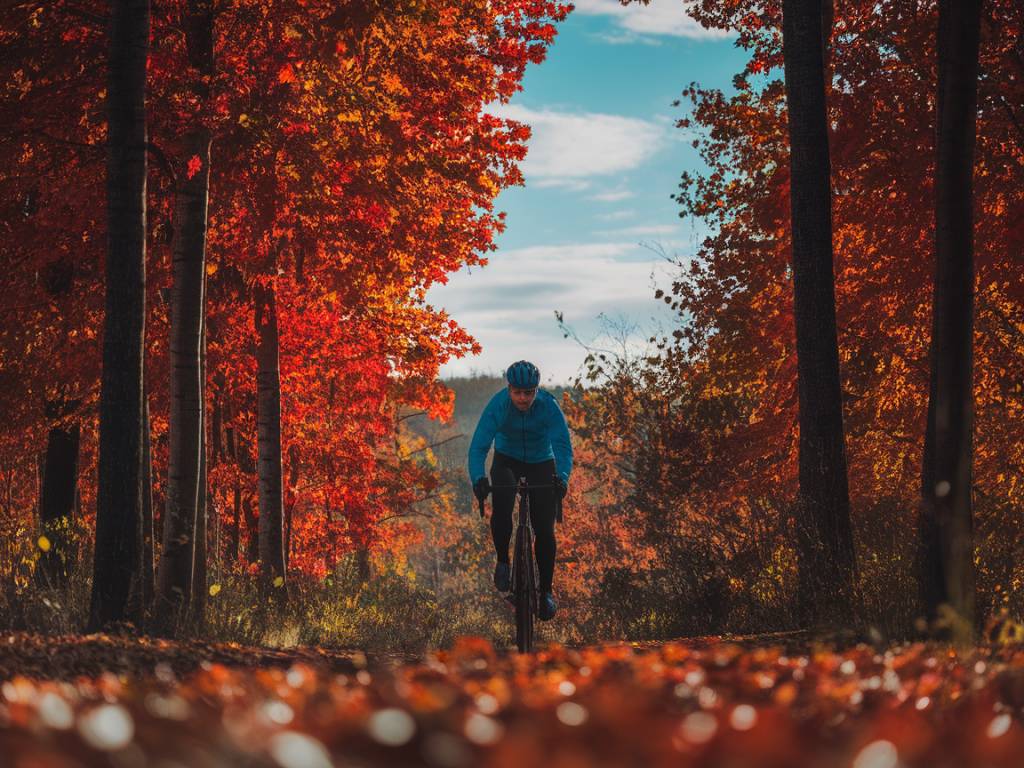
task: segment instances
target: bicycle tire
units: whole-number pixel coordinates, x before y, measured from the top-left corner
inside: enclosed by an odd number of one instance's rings
[[[537,607],[536,575],[533,554],[532,531],[529,525],[529,512],[528,497],[522,495],[520,503],[514,558],[513,574],[515,595],[516,644],[520,653],[532,653],[534,637],[534,619]]]

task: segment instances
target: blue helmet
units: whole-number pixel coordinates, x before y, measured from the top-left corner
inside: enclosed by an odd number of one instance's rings
[[[540,382],[540,371],[535,365],[525,360],[521,360],[512,364],[505,372],[505,376],[509,385],[517,388],[526,389],[533,389],[538,387]]]

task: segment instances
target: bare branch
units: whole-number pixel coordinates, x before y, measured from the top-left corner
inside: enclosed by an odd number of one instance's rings
[[[419,517],[428,519],[432,519],[436,518],[436,515],[412,510],[408,510],[403,512],[398,513],[381,518],[378,522],[383,523],[392,520],[410,517]]]
[[[397,421],[401,422],[409,418],[425,415],[427,414],[427,411],[415,411],[398,417]]]
[[[459,438],[465,437],[465,433],[458,433],[460,434],[453,435],[442,440],[428,445],[423,446],[407,454],[406,458],[421,452],[438,447],[444,444]]]

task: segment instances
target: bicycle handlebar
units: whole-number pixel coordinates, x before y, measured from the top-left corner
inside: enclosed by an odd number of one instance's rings
[[[554,482],[545,484],[536,484],[530,485],[526,483],[519,483],[515,485],[497,485],[491,486],[492,491],[495,489],[514,489],[518,491],[560,487],[561,483]],[[560,523],[563,521],[563,500],[560,498],[556,500],[556,512],[555,510],[556,521]],[[485,498],[478,500],[481,520],[485,515]],[[557,474],[553,477],[557,478]]]
[[[521,485],[499,485],[491,486],[492,489],[518,489],[529,490],[558,487],[556,483],[551,483],[547,484],[537,484],[529,485],[525,484]]]

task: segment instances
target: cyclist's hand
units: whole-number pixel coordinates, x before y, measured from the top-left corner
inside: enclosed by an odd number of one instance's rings
[[[567,493],[568,489],[567,482],[559,476],[556,476],[554,481],[555,487],[555,491],[557,498],[559,501],[563,500]]]
[[[486,476],[477,480],[473,487],[474,494],[479,502],[483,502],[491,492],[491,487],[488,479]]]

